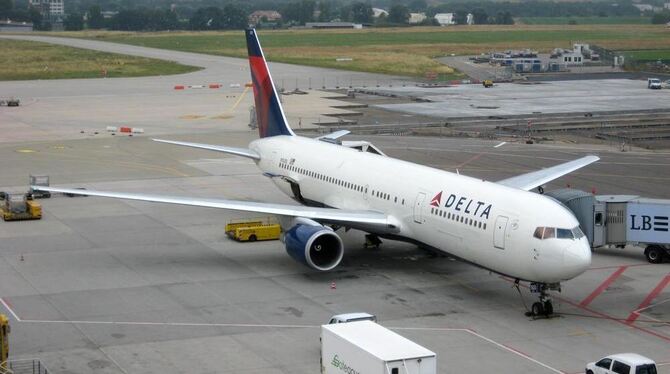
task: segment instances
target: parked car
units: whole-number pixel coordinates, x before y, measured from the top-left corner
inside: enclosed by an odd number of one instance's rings
[[[332,316],[328,323],[329,324],[345,323],[349,322],[360,321],[369,321],[376,322],[377,320],[376,316],[371,314],[365,313],[349,313],[345,314],[341,314]]]
[[[623,353],[621,354],[616,354],[605,357],[598,361],[590,363],[586,365],[586,374],[657,374],[656,364],[653,360],[635,353]]]

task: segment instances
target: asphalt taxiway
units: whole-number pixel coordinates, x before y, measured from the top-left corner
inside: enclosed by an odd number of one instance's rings
[[[0,313],[10,315],[13,358],[39,358],[55,373],[314,373],[319,371],[319,326],[336,313],[363,311],[378,315],[380,323],[438,353],[438,372],[553,373],[582,373],[585,363],[614,352],[634,351],[657,360],[660,373],[670,373],[670,264],[648,265],[640,248],[597,250],[590,270],[563,285],[563,291],[555,296],[556,318],[532,320],[522,314],[533,298],[524,287],[520,296],[507,279],[446,257],[440,257],[404,243],[385,241],[380,251],[364,249],[362,232],[343,233],[346,249],[344,263],[333,272],[316,273],[291,260],[279,241],[243,244],[229,240],[222,231],[226,221],[245,215],[227,211],[87,197],[42,199],[45,215],[41,221],[0,222]],[[26,130],[0,133],[1,190],[25,191],[29,173],[49,174],[53,185],[124,191],[228,198],[290,203],[250,161],[210,152],[154,143],[150,136],[244,147],[258,135],[246,126],[248,115],[243,109],[222,120],[210,118],[230,107],[234,100],[213,110],[207,107],[239,89],[226,86],[219,91],[175,92],[169,84],[133,98],[134,105],[125,119],[121,103],[129,103],[128,92],[159,77],[110,82],[102,79],[99,94],[116,110],[107,112],[101,103],[79,104],[89,95],[76,93],[78,87],[94,87],[86,81],[23,82],[23,99],[35,103],[20,108],[1,108],[1,126],[12,124]],[[498,141],[475,139],[423,137],[372,136],[365,137],[391,156],[494,181],[596,152],[603,160],[550,184],[547,189],[569,186],[598,193],[638,194],[647,197],[670,198],[670,152],[633,149],[626,152],[606,145],[509,143],[494,149]],[[131,137],[107,134],[103,125],[140,122],[147,133]],[[287,97],[287,113],[308,103],[323,103],[316,93]],[[57,87],[72,94],[50,96],[43,93]],[[0,82],[3,95],[20,84]],[[202,119],[182,118],[185,114],[204,115]],[[179,108],[159,104],[179,100]],[[238,106],[251,104],[247,95]],[[88,123],[83,135],[78,128]]]

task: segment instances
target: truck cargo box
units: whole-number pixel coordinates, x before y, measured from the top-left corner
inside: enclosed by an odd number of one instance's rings
[[[374,322],[367,321],[352,322],[321,326],[321,372],[325,374],[340,374],[345,373],[368,374],[435,374],[437,370],[436,354],[429,350]]]

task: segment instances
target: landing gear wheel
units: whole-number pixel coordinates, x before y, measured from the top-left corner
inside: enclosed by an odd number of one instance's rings
[[[546,300],[543,305],[544,313],[545,316],[551,316],[553,313],[553,305],[551,301],[552,300]]]
[[[376,235],[372,234],[366,234],[365,237],[365,241],[364,246],[366,249],[370,248],[379,249],[379,248],[382,243],[381,239]]]
[[[532,316],[536,317],[544,314],[544,308],[542,303],[540,302],[536,302],[534,303],[533,303],[531,308]]]
[[[648,246],[645,251],[645,255],[649,263],[658,264],[656,263],[661,263],[663,260],[664,251],[660,248],[656,246]]]

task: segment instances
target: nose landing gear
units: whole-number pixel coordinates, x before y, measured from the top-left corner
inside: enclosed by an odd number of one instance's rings
[[[525,313],[529,316],[536,317],[550,317],[554,314],[554,310],[551,298],[547,291],[552,290],[558,290],[560,293],[560,284],[532,283],[530,283],[530,291],[533,293],[539,293],[539,301],[532,304],[530,312]]]
[[[529,286],[531,293],[539,293],[539,301],[532,304],[530,309],[525,314],[526,316],[535,318],[544,317],[549,318],[555,315],[552,301],[548,291],[551,290],[556,290],[560,292],[560,284],[549,284],[532,282]],[[519,280],[517,279],[514,284],[514,286],[517,290],[523,301],[523,297],[519,285]]]

